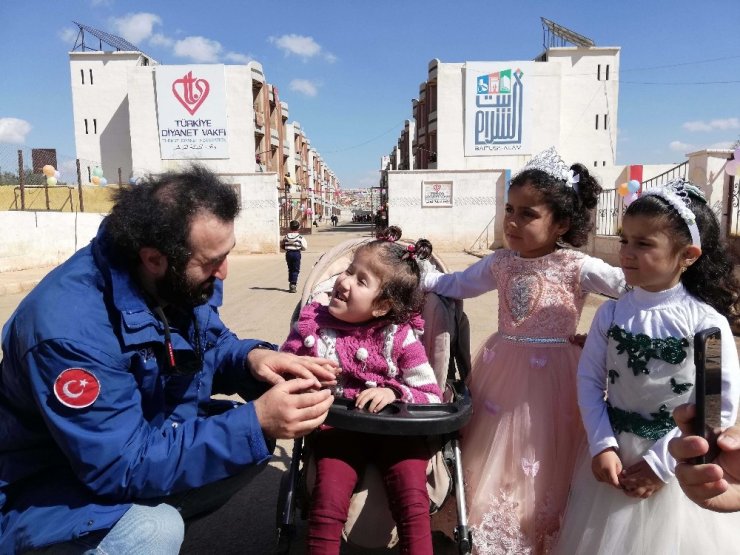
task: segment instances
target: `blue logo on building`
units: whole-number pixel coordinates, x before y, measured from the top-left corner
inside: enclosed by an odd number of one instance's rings
[[[519,69],[514,71],[507,69],[490,74],[480,75],[476,78],[476,104],[477,110],[475,116],[475,140],[476,150],[499,149],[495,146],[500,146],[506,149],[522,144],[523,85],[522,80],[523,72]]]

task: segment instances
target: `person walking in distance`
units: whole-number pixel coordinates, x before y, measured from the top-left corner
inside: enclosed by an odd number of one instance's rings
[[[298,231],[300,227],[300,223],[296,220],[292,220],[289,225],[290,230],[281,241],[281,247],[285,252],[286,261],[288,269],[289,289],[290,293],[295,293],[297,289],[297,282],[300,270],[301,256],[301,251],[307,250],[307,243],[304,237]]]

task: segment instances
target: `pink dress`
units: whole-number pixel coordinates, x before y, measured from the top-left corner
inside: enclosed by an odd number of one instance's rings
[[[616,296],[623,291],[622,271],[577,251],[562,248],[540,258],[521,258],[514,252],[503,248],[461,273],[425,276],[424,287],[440,294],[458,298],[470,297],[498,288],[499,328],[484,344],[474,358],[469,384],[473,401],[473,416],[462,436],[462,456],[470,523],[474,532],[475,552],[479,554],[524,554],[548,552],[557,536],[579,450],[586,445],[577,402],[576,371],[581,349],[567,341],[575,332],[587,292],[592,291]]]

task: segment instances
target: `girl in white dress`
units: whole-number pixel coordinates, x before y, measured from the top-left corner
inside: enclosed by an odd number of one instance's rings
[[[599,308],[591,327],[578,368],[578,399],[590,449],[577,470],[556,552],[571,555],[620,554],[680,555],[739,553],[740,514],[717,514],[699,508],[684,496],[674,476],[675,461],[666,450],[669,440],[679,433],[670,414],[677,405],[694,400],[695,372],[692,341],[696,332],[715,326],[722,331],[722,418],[724,427],[735,422],[740,391],[738,356],[727,318],[738,316],[738,284],[732,273],[732,266],[719,242],[719,224],[699,189],[681,179],[660,189],[648,191],[631,204],[624,215],[620,259],[627,283],[635,288],[617,301],[609,301]]]

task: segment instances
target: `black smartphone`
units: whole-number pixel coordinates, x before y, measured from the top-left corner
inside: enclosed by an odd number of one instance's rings
[[[721,420],[722,371],[721,360],[721,333],[719,328],[713,327],[696,333],[694,340],[694,353],[696,372],[696,382],[695,386],[696,400],[696,417],[694,421],[694,433],[703,437],[709,442],[709,452],[705,455],[695,459],[694,464],[704,464],[713,460],[717,454],[717,439],[722,425]]]

